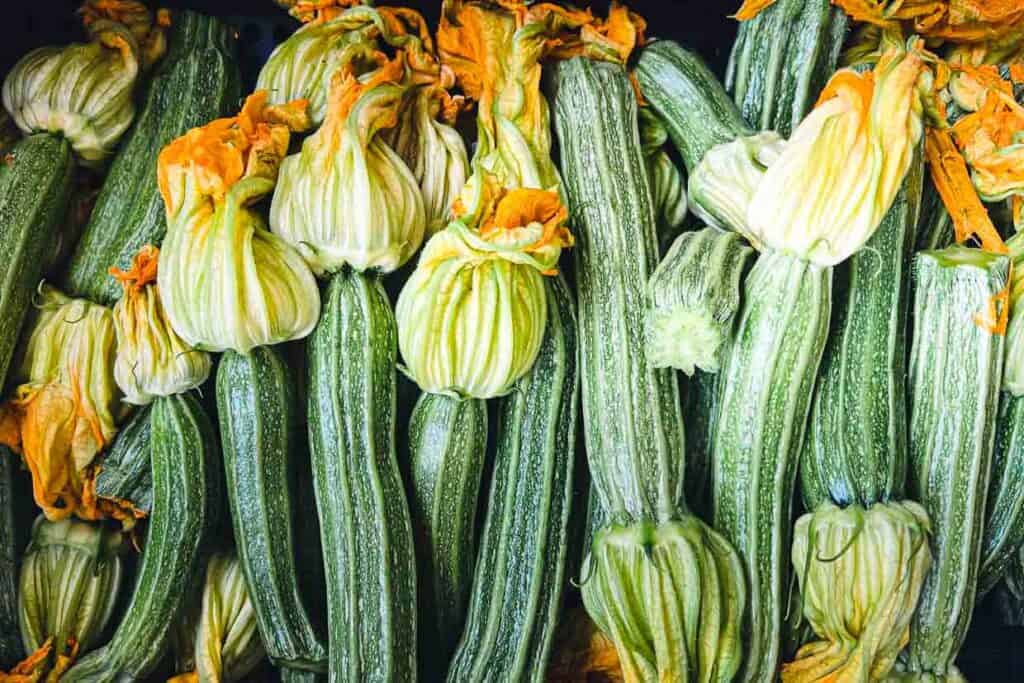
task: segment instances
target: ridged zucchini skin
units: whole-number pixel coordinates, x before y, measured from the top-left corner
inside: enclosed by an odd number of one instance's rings
[[[609,521],[625,525],[635,521],[666,521],[674,518],[683,504],[685,449],[678,382],[673,370],[653,368],[645,350],[645,323],[646,284],[658,261],[655,215],[639,143],[635,95],[628,94],[632,87],[621,66],[578,58],[557,64],[552,84],[554,117],[576,245],[575,256],[585,442],[593,478]]]
[[[410,516],[397,464],[394,432],[397,330],[393,312],[377,277],[346,271],[335,274],[327,286],[320,321],[308,341],[308,427],[327,582],[329,634],[329,681],[336,682],[416,681],[416,572]]]
[[[829,500],[842,507],[857,502],[866,508],[878,501],[901,500],[906,476],[907,443],[906,346],[910,296],[910,271],[924,175],[924,164],[919,156],[913,163],[893,203],[865,247],[835,269],[832,327],[819,372],[801,462],[801,490],[806,509],[813,510]]]
[[[302,602],[294,556],[295,500],[296,475],[299,464],[294,462],[301,450],[298,443],[303,437],[297,409],[298,398],[293,374],[278,351],[271,347],[258,347],[245,356],[230,350],[221,357],[217,372],[217,400],[224,468],[236,547],[265,650],[273,663],[280,668],[325,672],[327,656]]]
[[[579,385],[575,312],[570,292],[561,277],[547,280],[548,316],[545,338],[533,368],[502,401],[487,517],[484,523],[466,626],[448,673],[448,682],[491,681],[543,682],[560,611],[569,549]]]
[[[189,130],[235,110],[241,94],[233,31],[217,19],[189,11],[173,13],[169,48],[148,86],[146,99],[133,127],[125,137],[111,166],[88,223],[73,253],[62,282],[62,288],[67,294],[110,306],[120,298],[122,287],[107,272],[112,265],[127,270],[136,252],[147,243],[159,246],[166,231],[165,208],[156,183],[157,158],[164,145]]]
[[[686,437],[686,459],[685,490],[686,500],[691,511],[706,521],[710,519],[710,511],[711,453],[715,423],[717,419],[720,394],[718,389],[720,373],[708,373],[698,370],[687,384],[683,402],[683,414]]]
[[[419,586],[419,627],[420,675],[425,681],[443,676],[462,631],[469,602],[476,554],[476,520],[479,493],[487,450],[487,409],[485,400],[463,399],[425,392],[420,397],[412,413],[409,432],[409,502],[417,554],[417,575]]]
[[[125,501],[129,501],[136,510],[148,514],[152,511],[153,499],[153,487],[150,458],[151,446],[151,432],[150,405],[137,409],[127,424],[120,429],[110,449],[103,457],[95,485],[97,495],[104,498]]]
[[[9,162],[0,164],[0,321],[0,385],[3,385],[22,323],[43,273],[44,262],[58,235],[71,198],[74,161],[70,144],[62,137],[44,133],[27,137],[18,142],[10,152]]]
[[[642,50],[634,72],[642,94],[662,119],[672,141],[682,157],[688,172],[692,171],[707,151],[713,147],[753,133],[721,84],[698,55],[683,48],[673,41],[659,40],[648,45]]]
[[[811,402],[812,391],[828,335],[833,271],[781,253],[765,252],[759,256],[746,281],[739,324],[731,345],[725,355],[719,380],[720,410],[715,426],[712,453],[712,515],[714,527],[739,551],[747,571],[749,597],[744,630],[746,658],[740,681],[773,681],[779,664],[781,627],[787,603],[792,497],[800,453]]]
[[[1004,391],[1000,395],[995,446],[989,483],[977,590],[980,597],[988,593],[1006,573],[1013,562],[1019,561],[1019,552],[1024,542],[1024,398],[1017,398]]]
[[[17,465],[16,455],[5,447],[0,446],[0,669],[6,670],[22,658],[23,651],[18,622],[18,606],[17,602],[19,578],[19,561],[22,549],[19,545],[15,525],[15,511],[14,470]]]
[[[151,451],[154,502],[132,596],[119,625],[108,643],[83,658],[61,678],[64,683],[146,681],[165,654],[172,624],[202,565],[200,552],[219,519],[219,499],[222,494],[221,467],[215,430],[193,394],[157,398],[151,409],[152,446]]]
[[[925,583],[912,627],[904,664],[907,670],[941,676],[949,671],[966,634],[974,604],[988,484],[994,442],[1003,359],[1004,336],[993,334],[976,323],[975,317],[1007,283],[1010,259],[959,246],[917,254],[914,265],[916,287],[909,381],[911,415],[910,419],[908,493],[925,507],[931,520],[933,565]]]
[[[813,106],[825,85],[837,66],[848,23],[845,13],[827,0],[781,0],[761,11],[753,20],[740,22],[726,74],[726,86],[747,122],[757,130],[774,130],[787,138]]]

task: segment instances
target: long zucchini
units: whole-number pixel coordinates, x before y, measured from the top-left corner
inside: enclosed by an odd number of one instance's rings
[[[977,317],[1007,285],[1009,258],[959,246],[937,251],[919,253],[914,262],[916,286],[909,382],[911,408],[908,491],[926,507],[933,529],[931,544],[935,562],[924,586],[903,664],[908,671],[937,676],[949,675],[968,626],[974,604],[989,474],[994,443],[1003,358],[1003,337],[980,324]]]
[[[419,607],[421,675],[426,679],[443,675],[457,644],[465,622],[476,556],[476,517],[487,444],[487,404],[481,399],[460,399],[443,395],[424,393],[416,403],[409,430],[410,508],[418,552]]]
[[[450,682],[489,680],[544,682],[551,645],[558,621],[568,554],[579,384],[575,314],[570,292],[562,278],[547,279],[548,315],[545,338],[532,369],[502,401],[490,495],[475,572],[466,626],[447,675]]]
[[[109,643],[85,657],[61,678],[63,682],[145,680],[164,656],[175,615],[189,593],[188,588],[202,566],[200,552],[218,518],[218,500],[221,495],[220,466],[213,426],[193,395],[184,394],[156,399],[151,409],[153,506],[131,600]]]
[[[217,374],[218,413],[228,495],[239,563],[245,576],[264,647],[273,663],[281,668],[325,672],[327,652],[312,625],[302,601],[295,558],[295,487],[302,434],[297,412],[297,392],[291,371],[274,347],[256,347],[248,356],[228,350],[221,358]]]
[[[160,245],[166,230],[165,208],[157,184],[157,157],[164,146],[190,129],[227,114],[236,106],[240,95],[240,81],[232,29],[217,19],[189,11],[174,13],[168,52],[149,84],[144,105],[113,161],[88,223],[64,273],[62,288],[67,293],[107,305],[115,303],[121,296],[121,285],[107,274],[112,265],[127,271],[135,254],[146,244]]]
[[[416,677],[416,575],[410,518],[397,465],[394,442],[396,331],[394,315],[378,279],[346,270],[333,276],[326,289],[320,321],[308,341],[308,427],[327,582],[330,681],[414,681]]]

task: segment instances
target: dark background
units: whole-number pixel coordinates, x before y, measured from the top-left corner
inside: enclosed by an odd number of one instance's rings
[[[699,52],[717,74],[723,75],[731,46],[736,33],[736,22],[727,16],[737,8],[741,0],[631,0],[628,5],[647,19],[649,36],[672,38]],[[269,0],[166,0],[159,5],[171,8],[185,8],[217,14],[238,27],[242,70],[250,89],[263,62],[271,50],[294,30],[297,24]],[[1024,636],[1024,628],[1001,627],[994,600],[990,598],[980,605],[958,662],[962,671],[972,683],[1005,683],[1024,680],[1024,650],[1016,646]],[[12,3],[5,10],[4,38],[0,43],[0,73],[5,73],[22,54],[39,45],[65,43],[81,37],[80,24],[74,12],[81,2],[74,0],[51,0],[50,2]],[[435,26],[441,1],[409,0],[399,3],[419,10]],[[604,15],[609,3],[605,0],[589,3],[597,15]]]

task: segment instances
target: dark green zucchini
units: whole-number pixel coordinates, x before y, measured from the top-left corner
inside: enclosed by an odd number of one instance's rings
[[[63,137],[44,133],[27,137],[16,143],[0,167],[0,386],[4,382],[21,326],[41,277],[45,260],[58,236],[71,196],[74,165],[71,146]]]
[[[292,373],[276,349],[259,346],[246,356],[229,350],[221,358],[217,373],[218,414],[226,480],[236,547],[256,615],[263,644],[272,662],[282,668],[326,672],[326,651],[312,625],[302,601],[295,558],[295,490],[302,435],[297,409],[297,393]]]
[[[951,218],[933,184],[930,179],[925,181],[920,216],[918,225],[915,251],[921,251],[942,249],[954,243],[954,231]]]
[[[1000,396],[996,438],[987,502],[978,581],[978,596],[984,596],[1002,577],[1016,559],[1020,549],[1024,544],[1024,398],[1015,397],[1005,390]]]
[[[552,277],[548,282],[548,318],[545,337],[533,368],[501,402],[497,444],[487,514],[483,529],[466,626],[447,675],[451,683],[486,680],[545,682],[547,664],[561,606],[569,541],[568,535],[572,500],[579,381],[577,363],[576,323],[571,296],[564,280]]]
[[[309,437],[326,573],[329,632],[329,679],[333,681],[413,681],[416,677],[416,574],[410,517],[396,460],[394,427],[397,330],[393,312],[377,277],[343,271],[333,276],[326,289],[320,321],[308,341],[308,415]]]
[[[485,401],[424,393],[416,403],[409,430],[410,482],[409,500],[418,555],[420,674],[426,680],[443,676],[465,623],[476,556],[476,517],[487,446],[487,410]]]
[[[153,487],[150,463],[151,435],[150,406],[144,406],[136,411],[128,423],[120,429],[110,449],[102,457],[95,485],[97,496],[128,504],[139,512],[147,515],[152,511],[153,497]]]
[[[153,506],[131,600],[110,641],[78,662],[61,679],[63,683],[131,681],[147,680],[164,655],[175,616],[202,566],[200,552],[217,523],[222,485],[216,434],[207,416],[191,393],[156,399],[151,408],[151,462],[153,486]]]
[[[686,433],[686,464],[685,485],[686,499],[691,511],[706,520],[710,519],[711,450],[719,399],[719,374],[697,371],[686,386],[683,404],[683,414]]]
[[[19,561],[21,550],[15,524],[15,487],[14,471],[17,466],[17,455],[4,446],[0,446],[0,669],[7,670],[23,657],[23,652],[18,623],[18,611],[17,596]]]
[[[951,672],[971,618],[975,597],[991,461],[995,438],[999,391],[1002,374],[1004,337],[978,324],[977,313],[987,311],[991,300],[1008,284],[1009,258],[961,247],[919,253],[914,262],[916,289],[909,380],[910,412],[908,493],[925,507],[931,520],[933,565],[925,583],[912,628],[903,666],[904,670],[943,677]]]
[[[997,585],[993,592],[998,611],[1004,626],[1017,627],[1024,627],[1024,559],[1021,552],[1021,548],[1014,554],[1001,581]]]
[[[787,138],[815,104],[820,93],[837,67],[848,23],[846,14],[827,0],[778,0],[751,20],[740,23],[726,73],[726,88],[732,95],[746,121],[757,130],[774,130]]]
[[[157,157],[165,145],[188,130],[235,110],[240,96],[240,78],[235,52],[234,30],[219,20],[190,11],[174,12],[168,51],[149,84],[146,99],[131,130],[125,137],[111,166],[88,223],[76,247],[62,281],[62,289],[70,295],[87,298],[97,303],[112,305],[121,297],[122,286],[107,274],[111,266],[127,269],[140,248],[148,243],[159,246],[166,231],[165,208],[157,186]]]

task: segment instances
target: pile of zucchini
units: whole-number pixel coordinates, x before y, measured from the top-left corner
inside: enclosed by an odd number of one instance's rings
[[[0,681],[581,681],[801,683],[964,680],[955,663],[977,605],[990,591],[1010,624],[1024,623],[1024,239],[1024,41],[1024,10],[981,8],[970,16],[939,0],[928,15],[849,0],[747,0],[736,10],[739,28],[724,82],[685,46],[649,36],[644,18],[615,2],[605,16],[561,2],[443,0],[436,28],[413,9],[340,0],[276,3],[299,22],[256,75],[239,73],[236,31],[219,19],[190,11],[156,10],[137,0],[85,0],[82,42],[30,51],[3,79],[0,146]]]

